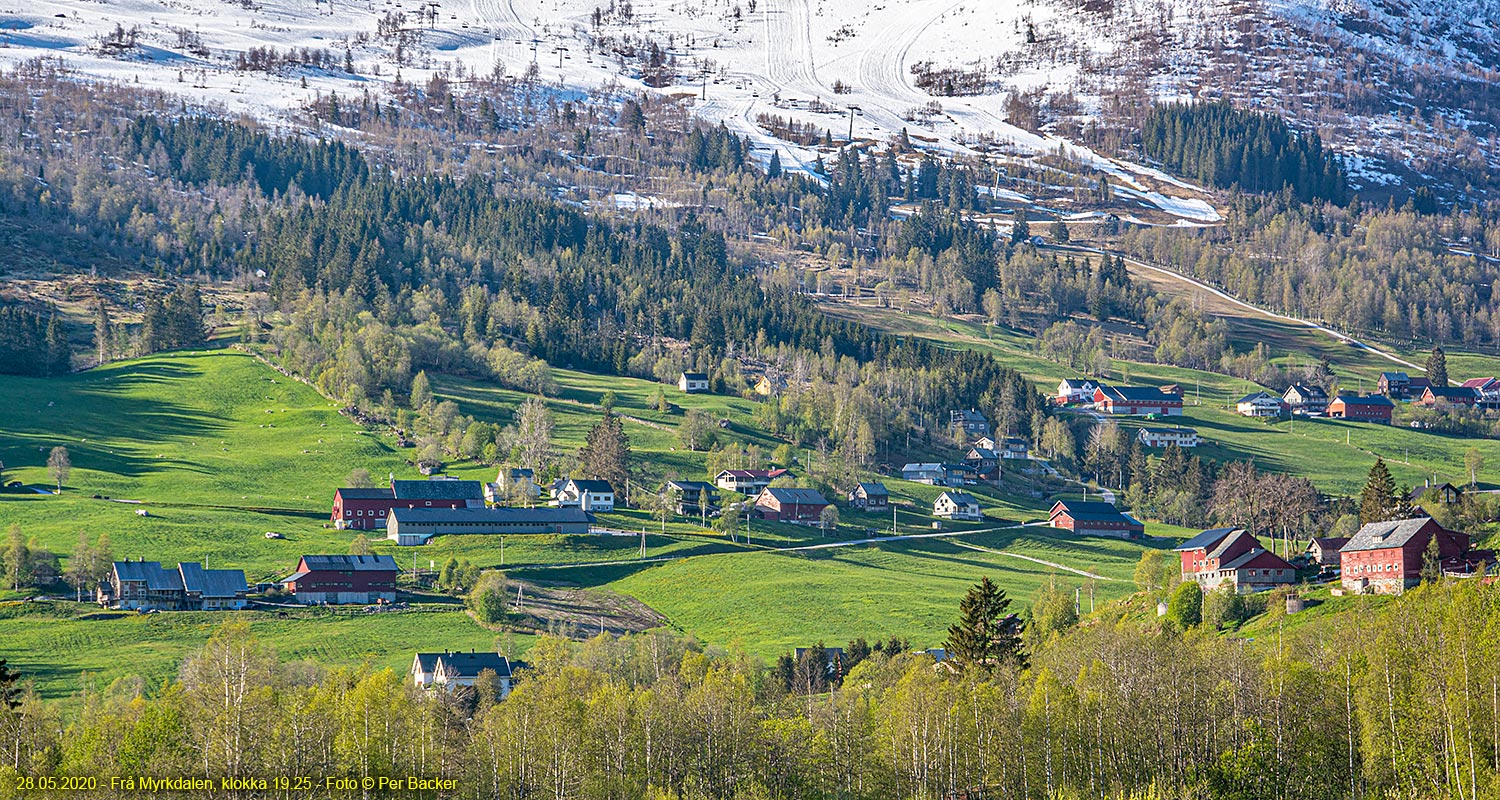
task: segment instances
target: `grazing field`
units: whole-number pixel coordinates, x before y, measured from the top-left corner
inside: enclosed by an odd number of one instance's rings
[[[437,649],[494,649],[501,636],[480,627],[459,609],[370,614],[298,610],[281,617],[269,612],[208,613],[204,612],[171,612],[155,614],[104,613],[76,614],[73,603],[0,604],[0,641],[11,666],[36,682],[37,690],[47,697],[73,696],[83,690],[100,691],[115,679],[138,674],[148,690],[175,676],[185,658],[198,649],[228,620],[246,620],[254,634],[287,661],[311,660],[325,666],[388,668],[404,674],[415,651]],[[512,636],[507,643],[513,656],[521,656],[532,640],[529,636]]]
[[[1101,602],[1134,592],[1129,576],[1142,551],[1141,545],[1111,540],[1062,541],[1043,528],[1020,532],[1000,532],[953,539],[918,539],[813,551],[708,556],[614,573],[608,570],[579,571],[572,577],[578,581],[603,580],[612,589],[640,598],[686,632],[716,643],[739,643],[753,654],[770,660],[788,649],[821,641],[838,646],[855,637],[909,639],[917,647],[940,646],[954,618],[957,598],[983,576],[989,576],[1014,599],[1013,610],[1022,611],[1043,584],[1054,579],[1063,587],[1081,586],[1088,578],[1033,561],[964,547],[966,543],[1084,567],[1113,580],[1094,581],[1095,598]]]
[[[1178,384],[1184,388],[1184,416],[1166,421],[1120,420],[1129,430],[1144,425],[1180,424],[1196,428],[1208,443],[1197,452],[1216,461],[1254,459],[1261,467],[1306,476],[1327,493],[1351,495],[1359,491],[1376,456],[1385,458],[1397,482],[1416,486],[1435,475],[1439,481],[1468,482],[1464,456],[1469,447],[1479,448],[1487,464],[1479,482],[1490,487],[1500,482],[1495,473],[1500,467],[1500,441],[1466,438],[1404,427],[1332,420],[1267,421],[1242,417],[1233,410],[1233,400],[1263,387],[1221,374],[1162,365],[1115,360],[1110,380],[1153,385]],[[920,336],[948,346],[987,352],[1033,379],[1041,390],[1051,392],[1062,378],[1076,375],[1074,370],[1038,355],[1031,337],[999,326],[874,308],[839,304],[827,306],[831,313],[856,319],[892,332]],[[1370,361],[1368,352],[1350,348],[1364,355],[1352,361],[1333,361],[1334,369],[1346,386],[1362,386],[1372,392],[1380,371],[1395,367],[1388,360]],[[1500,362],[1469,354],[1453,354],[1449,364],[1462,364],[1465,369],[1500,366]],[[1469,374],[1450,367],[1453,376]]]
[[[325,526],[331,495],[355,466],[378,476],[418,477],[389,436],[363,430],[312,390],[231,349],[161,354],[54,379],[8,378],[8,402],[0,407],[0,461],[26,491],[0,494],[0,526],[18,525],[33,545],[66,556],[80,536],[109,535],[115,556],[244,569],[251,584],[285,577],[303,553],[346,553],[351,535]],[[757,521],[734,543],[687,518],[661,523],[634,509],[600,516],[600,525],[623,531],[648,530],[643,561],[638,536],[444,536],[421,548],[399,548],[378,539],[375,552],[393,554],[404,568],[440,567],[449,557],[515,572],[519,577],[616,591],[635,597],[709,644],[739,644],[770,659],[786,647],[819,638],[901,635],[926,646],[940,643],[963,591],[985,573],[995,577],[1023,607],[1046,580],[1078,585],[1085,578],[1020,556],[1091,571],[1116,580],[1094,582],[1098,599],[1123,593],[1141,546],[1106,540],[1067,541],[1041,530],[965,534],[979,550],[937,539],[888,541],[822,550],[776,551],[887,535],[893,530],[891,514],[864,514],[845,508],[836,531]],[[72,696],[126,675],[141,675],[151,687],[169,675],[227,619],[248,619],[257,635],[286,658],[403,669],[415,649],[495,647],[497,636],[456,610],[373,614],[294,612],[101,614],[86,604],[45,601],[0,605],[0,647],[49,697]],[[771,449],[779,443],[754,428],[754,400],[664,390],[674,409],[664,413],[649,407],[658,384],[555,369],[560,393],[547,401],[556,421],[555,449],[571,453],[601,414],[597,403],[604,390],[614,390],[646,486],[673,474],[690,480],[705,477],[704,455],[681,448],[675,430],[686,408],[701,408],[730,423],[718,436]],[[1048,503],[1026,492],[1061,488],[1056,482],[1010,477],[1006,489],[969,487],[985,506],[985,523],[944,524],[947,531],[988,530],[1042,517]],[[474,382],[436,377],[434,390],[476,418],[508,423],[524,395]],[[896,504],[895,533],[931,533],[935,487],[886,479]],[[74,465],[60,496],[35,492],[48,487],[47,453],[55,445],[67,445]],[[458,463],[449,473],[489,480],[492,467]]]

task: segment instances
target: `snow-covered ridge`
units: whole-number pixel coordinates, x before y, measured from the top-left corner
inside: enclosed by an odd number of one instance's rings
[[[774,117],[841,139],[887,141],[905,130],[916,145],[935,150],[1002,157],[1059,154],[1110,177],[1121,195],[1182,219],[1210,223],[1220,218],[1202,191],[1142,166],[1114,161],[1070,141],[1025,130],[1007,121],[1006,97],[999,93],[937,98],[919,86],[913,68],[1026,47],[1040,32],[1066,29],[1082,38],[1099,29],[1097,19],[1042,0],[1015,3],[981,0],[324,0],[40,0],[0,10],[0,64],[12,65],[40,55],[59,57],[80,74],[169,90],[265,118],[291,118],[321,93],[357,94],[395,80],[419,84],[434,72],[533,74],[541,81],[583,88],[614,84],[695,98],[698,114],[751,137],[763,159],[776,149],[789,170],[808,169],[817,155],[812,148],[770,135],[767,120]],[[1050,60],[1021,66],[1012,77],[1018,86],[1056,88],[1077,82],[1081,65],[1122,57],[1116,42],[1101,37],[1099,47],[1075,47]],[[1150,6],[1142,0],[1118,0],[1133,13]]]

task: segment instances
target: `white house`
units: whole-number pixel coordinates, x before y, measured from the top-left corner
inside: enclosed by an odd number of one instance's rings
[[[551,504],[560,508],[578,507],[587,512],[604,512],[613,511],[615,504],[615,493],[613,488],[607,481],[569,478],[558,489]]]
[[[1236,402],[1236,410],[1242,415],[1248,417],[1276,417],[1281,415],[1285,404],[1281,399],[1264,391],[1260,391],[1245,396]]]
[[[934,515],[946,519],[961,521],[979,521],[982,517],[982,509],[977,499],[967,493],[952,491],[945,491],[939,495],[934,504]]]
[[[1074,379],[1066,379],[1060,382],[1056,398],[1059,403],[1066,404],[1092,401],[1097,384],[1086,379],[1076,378]]]
[[[501,698],[508,696],[513,684],[512,664],[505,656],[487,652],[482,653],[468,652],[416,653],[411,670],[413,683],[420,688],[429,688],[437,686],[449,689],[458,686],[473,686],[482,672],[490,669],[499,681]]]
[[[1184,448],[1198,447],[1202,440],[1196,429],[1176,427],[1174,428],[1141,428],[1138,434],[1138,440],[1144,447],[1166,447],[1172,443]]]
[[[678,388],[685,393],[703,393],[709,391],[709,378],[707,374],[698,372],[682,372],[679,378]]]

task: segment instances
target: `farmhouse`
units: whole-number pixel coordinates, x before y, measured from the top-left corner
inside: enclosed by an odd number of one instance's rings
[[[1060,382],[1055,399],[1058,404],[1065,405],[1092,401],[1097,384],[1086,379],[1078,378],[1065,379]]]
[[[923,463],[907,463],[901,469],[901,476],[905,480],[937,486],[961,486],[978,474],[972,466],[965,464],[950,464],[925,462]]]
[[[1225,589],[1238,593],[1250,593],[1292,584],[1296,578],[1295,567],[1280,557],[1266,550],[1254,536],[1242,529],[1220,528],[1204,531],[1173,550],[1180,552],[1182,580],[1194,580],[1204,590]]]
[[[1369,395],[1361,396],[1340,394],[1328,406],[1328,416],[1333,418],[1390,424],[1394,410],[1394,405],[1387,397],[1379,395]]]
[[[486,502],[491,503],[499,503],[511,498],[520,497],[532,502],[540,497],[541,488],[534,482],[535,476],[533,470],[524,468],[501,467],[494,482],[485,484],[483,488]]]
[[[559,508],[502,508],[416,509],[398,508],[392,510],[387,530],[387,538],[401,546],[424,545],[432,536],[450,534],[584,534],[591,532],[593,516],[578,506]]]
[[[950,411],[950,429],[956,432],[961,432],[967,437],[986,435],[990,433],[989,423],[979,411],[972,409]]]
[[[1341,550],[1341,579],[1343,588],[1349,591],[1383,594],[1399,594],[1419,584],[1425,551],[1433,537],[1437,539],[1442,566],[1445,571],[1466,572],[1490,558],[1490,554],[1482,551],[1470,551],[1470,538],[1467,534],[1447,530],[1429,516],[1412,519],[1369,523],[1360,528]]]
[[[994,448],[1002,459],[1029,459],[1029,445],[1026,440],[1016,437],[1007,437],[1000,443],[1000,447]]]
[[[1472,407],[1478,404],[1481,399],[1478,390],[1468,387],[1441,387],[1427,386],[1416,402],[1420,405],[1430,407],[1442,404],[1457,405]]]
[[[1313,537],[1309,543],[1306,553],[1313,563],[1322,566],[1338,566],[1340,562],[1340,551],[1349,541],[1349,537]]]
[[[1324,389],[1318,386],[1311,386],[1300,384],[1293,384],[1284,393],[1282,400],[1293,413],[1307,415],[1320,415],[1326,412],[1329,401],[1327,393]]]
[[[1432,485],[1430,480],[1425,482],[1424,486],[1413,491],[1411,500],[1415,503],[1430,503],[1449,505],[1460,502],[1464,493],[1462,489],[1446,482],[1436,485]]]
[[[969,448],[963,457],[963,463],[974,470],[977,475],[983,478],[998,478],[1000,455],[992,449],[974,446]]]
[[[881,482],[860,482],[848,495],[848,500],[853,507],[869,512],[883,512],[889,510],[890,497],[887,489]]]
[[[1482,377],[1465,380],[1461,387],[1473,389],[1478,393],[1482,401],[1491,401],[1500,400],[1500,381],[1493,377]]]
[[[242,570],[217,569],[209,570],[194,562],[180,563],[176,569],[165,568],[158,562],[130,561],[115,561],[109,576],[98,586],[97,599],[101,606],[130,610],[237,610],[247,607],[248,587]]]
[[[777,478],[792,475],[788,470],[778,468],[769,470],[747,470],[739,469],[723,470],[716,475],[714,481],[715,485],[722,489],[748,495],[757,494]]]
[[[1080,535],[1099,535],[1126,538],[1138,537],[1144,535],[1144,524],[1118,511],[1113,504],[1099,501],[1057,501],[1049,512],[1049,523],[1052,527],[1068,530]]]
[[[947,519],[961,521],[978,521],[982,519],[982,509],[977,499],[967,493],[954,491],[944,491],[935,499],[933,512],[935,516]]]
[[[768,397],[779,394],[786,389],[786,384],[784,380],[774,378],[763,374],[758,377],[754,382],[753,389],[757,395]]]
[[[820,522],[823,509],[829,506],[828,501],[818,492],[812,489],[768,487],[760,492],[755,501],[755,514],[761,519],[799,524],[816,524]]]
[[[1427,377],[1412,377],[1404,372],[1382,372],[1377,383],[1377,392],[1393,400],[1404,400],[1414,397],[1420,397],[1425,389],[1432,385]]]
[[[501,698],[508,696],[513,686],[513,666],[507,658],[496,653],[456,652],[446,652],[439,653],[416,653],[411,669],[413,684],[424,689],[436,686],[451,689],[460,686],[473,686],[483,672],[487,670],[493,673],[499,684]],[[521,668],[525,666],[518,662],[514,668]]]
[[[613,487],[607,481],[590,479],[579,479],[569,478],[560,486],[550,505],[562,508],[577,507],[589,512],[604,512],[613,511],[615,504],[615,496]]]
[[[665,483],[663,490],[673,497],[677,514],[695,516],[714,513],[718,508],[718,489],[710,483],[699,481],[674,481]]]
[[[389,488],[341,488],[336,491],[330,519],[338,529],[370,530],[386,526],[389,512],[396,507],[415,508],[469,508],[484,507],[485,491],[479,481],[443,479],[415,480],[393,480]]]
[[[1285,408],[1283,401],[1267,392],[1259,391],[1254,393],[1247,395],[1236,402],[1236,411],[1243,416],[1256,418],[1265,417],[1279,417]]]
[[[393,557],[382,555],[305,555],[300,558],[295,573],[280,582],[292,595],[296,602],[309,605],[334,604],[355,604],[366,605],[382,602],[394,602],[396,597],[395,582],[399,569]]]
[[[678,381],[678,388],[685,393],[704,393],[709,391],[710,383],[708,374],[699,372],[682,372]]]
[[[1155,387],[1124,387],[1100,386],[1095,389],[1093,397],[1096,409],[1107,414],[1123,416],[1156,414],[1161,415],[1182,415],[1182,401],[1179,395],[1168,393]]]
[[[1137,436],[1138,441],[1145,447],[1165,447],[1172,444],[1185,448],[1197,447],[1202,441],[1197,431],[1191,428],[1174,427],[1176,428],[1141,428]]]

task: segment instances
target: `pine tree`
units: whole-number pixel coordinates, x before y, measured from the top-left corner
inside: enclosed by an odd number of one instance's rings
[[[22,687],[20,685],[20,673],[8,668],[6,659],[0,658],[0,707],[13,711],[19,708],[21,704]]]
[[[775,179],[780,177],[783,171],[779,151],[773,151],[768,167],[767,174],[770,179]]]
[[[1446,388],[1449,384],[1445,353],[1441,346],[1434,346],[1426,362],[1426,373],[1431,386],[1436,389]]]
[[[1360,519],[1362,523],[1378,522],[1389,519],[1396,508],[1397,502],[1395,483],[1388,469],[1381,458],[1377,458],[1368,475],[1367,482],[1362,492],[1360,508]]]
[[[1024,623],[1017,615],[1006,613],[1011,601],[986,575],[980,583],[970,588],[960,603],[960,621],[950,627],[945,647],[949,656],[962,668],[974,668],[988,671],[1008,662],[1022,668],[1028,664],[1020,639]]]

